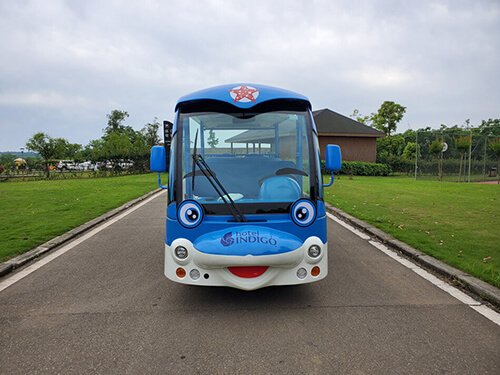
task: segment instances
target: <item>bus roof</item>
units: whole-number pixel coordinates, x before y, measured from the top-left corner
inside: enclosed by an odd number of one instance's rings
[[[307,106],[311,109],[311,104],[308,98],[300,94],[290,91],[274,87],[257,84],[245,84],[240,83],[236,84],[228,84],[209,88],[191,93],[180,98],[176,106],[176,111],[180,104],[192,101],[201,100],[215,100],[229,103],[239,108],[246,109],[250,108],[257,104],[271,100],[280,99],[291,99],[300,100],[306,102]]]

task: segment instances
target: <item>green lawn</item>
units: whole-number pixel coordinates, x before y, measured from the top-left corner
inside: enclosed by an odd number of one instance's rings
[[[61,234],[109,211],[131,200],[141,196],[157,188],[157,178],[155,174],[133,175],[108,178],[78,179],[20,182],[0,182],[0,261],[4,261],[9,258],[27,251]]]
[[[458,183],[431,181],[415,181],[411,178],[397,177],[355,177],[351,180],[343,176],[330,187],[325,189],[325,198],[329,203],[354,216],[375,226],[398,239],[446,263],[482,279],[498,287],[500,283],[500,185]]]

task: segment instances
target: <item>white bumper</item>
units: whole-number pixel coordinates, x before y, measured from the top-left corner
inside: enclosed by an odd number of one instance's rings
[[[302,246],[295,250],[283,254],[254,256],[250,255],[241,256],[216,255],[203,253],[195,249],[190,241],[183,239],[176,239],[171,246],[165,245],[165,274],[170,280],[185,284],[205,286],[227,286],[245,290],[252,290],[273,285],[288,285],[308,283],[320,280],[327,276],[328,267],[327,244],[323,244],[318,237],[309,237]],[[227,267],[237,267],[240,266],[266,266],[270,267],[261,276],[250,278],[239,277],[230,272]],[[187,248],[188,256],[184,259],[180,259],[175,256],[174,250],[178,245]],[[321,247],[321,255],[314,259],[308,255],[308,250],[311,245],[317,245]],[[311,273],[313,267],[319,267],[319,274],[315,277]],[[180,268],[184,269],[185,273],[176,271]],[[299,272],[299,268],[306,270],[305,277],[303,270]],[[179,274],[184,276],[180,278]]]

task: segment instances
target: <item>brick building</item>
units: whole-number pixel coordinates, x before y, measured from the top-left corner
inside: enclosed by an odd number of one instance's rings
[[[386,135],[382,132],[370,127],[328,109],[313,111],[313,117],[317,128],[322,160],[324,159],[325,149],[327,144],[335,144],[341,146],[342,156],[342,160],[349,161],[355,161],[376,162],[376,139]]]

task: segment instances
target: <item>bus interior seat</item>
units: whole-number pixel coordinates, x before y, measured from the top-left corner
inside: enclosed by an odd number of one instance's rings
[[[301,198],[301,189],[298,183],[292,178],[284,176],[276,176],[268,179],[263,182],[260,189],[258,199],[266,201],[294,201]]]

